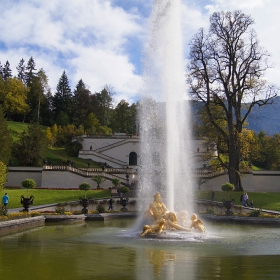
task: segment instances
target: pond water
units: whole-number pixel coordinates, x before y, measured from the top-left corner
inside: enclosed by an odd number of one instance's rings
[[[251,226],[244,225],[240,226],[228,224],[206,225],[207,233],[180,233],[164,234],[159,238],[142,238],[138,237],[139,231],[131,230],[134,220],[130,219],[87,222],[75,224],[52,224],[0,238],[0,279],[100,279],[217,279],[279,279],[280,271],[280,229],[275,227]]]

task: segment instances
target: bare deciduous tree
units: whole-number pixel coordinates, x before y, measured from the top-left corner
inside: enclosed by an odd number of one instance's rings
[[[240,140],[239,136],[246,120],[252,109],[256,105],[261,106],[272,103],[272,98],[276,96],[277,91],[273,86],[268,84],[264,76],[265,72],[270,67],[268,60],[269,54],[259,44],[256,33],[252,27],[254,20],[240,11],[232,12],[216,12],[210,18],[210,28],[208,32],[203,29],[199,30],[192,39],[190,43],[190,62],[188,66],[189,71],[188,82],[190,86],[193,97],[197,100],[203,102],[208,117],[216,132],[217,137],[223,141],[221,147],[227,148],[221,152],[228,154],[229,160],[227,166],[230,183],[234,184],[236,190],[242,190],[239,171],[239,164],[241,156],[240,151]],[[226,126],[222,125],[220,120],[217,121],[217,110],[220,111],[226,122]]]

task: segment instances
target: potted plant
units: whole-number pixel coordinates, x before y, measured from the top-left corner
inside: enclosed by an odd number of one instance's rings
[[[118,187],[121,183],[120,179],[116,178],[113,178],[112,180],[112,184],[116,187]]]
[[[86,194],[86,193],[90,188],[91,190],[91,185],[88,183],[85,182],[79,185],[79,189],[84,191],[84,198],[81,198],[80,196],[80,203],[81,203],[83,207],[82,212],[84,214],[88,214],[88,210],[87,208],[91,202],[91,198],[87,199]]]
[[[120,191],[119,187],[121,183],[120,179],[116,178],[113,178],[112,180],[112,184],[115,186],[111,188],[111,196],[113,196],[114,190],[118,189],[117,190],[117,192],[120,197]]]
[[[231,215],[234,213],[231,211],[231,207],[234,202],[234,199],[230,200],[229,199],[229,192],[233,191],[234,189],[234,185],[228,182],[224,184],[221,187],[222,190],[226,192],[227,192],[227,200],[223,199],[223,204],[227,210],[226,210],[225,214],[227,215]]]
[[[23,194],[21,197],[21,204],[22,204],[24,208],[23,211],[28,213],[30,205],[33,204],[34,198],[34,197],[32,194],[28,199],[28,192],[29,188],[34,188],[36,187],[36,183],[35,180],[26,178],[22,183],[21,183],[23,187],[27,189],[27,194],[25,198]]]
[[[91,179],[97,183],[97,189],[100,189],[100,184],[105,181],[107,180],[103,177],[99,175],[97,175],[95,176]]]

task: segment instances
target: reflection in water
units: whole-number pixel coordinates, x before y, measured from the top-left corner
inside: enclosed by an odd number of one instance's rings
[[[224,279],[231,280],[235,279],[248,280],[278,279],[280,272],[280,248],[279,244],[280,236],[279,228],[269,227],[225,225],[212,225],[212,229],[204,233],[181,233],[175,232],[173,236],[166,236],[162,235],[158,238],[140,238],[138,231],[132,232],[130,227],[134,222],[133,218],[100,222],[90,222],[72,225],[49,225],[0,238],[0,279],[28,279],[34,280],[63,279],[71,280],[84,279],[129,279],[133,280],[152,279],[186,279],[190,280],[203,279]],[[211,227],[208,223],[207,228]]]
[[[153,265],[154,271],[155,276],[160,277],[161,273],[162,266],[166,266],[168,261],[175,261],[176,259],[176,254],[174,253],[167,253],[166,251],[160,250],[147,250],[147,259],[151,260],[148,262]]]

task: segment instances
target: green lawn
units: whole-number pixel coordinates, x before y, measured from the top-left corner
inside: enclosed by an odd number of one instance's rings
[[[66,165],[68,159],[74,162],[75,163],[75,167],[80,168],[84,168],[88,167],[88,159],[83,159],[76,157],[70,157],[66,154],[65,149],[66,148],[60,148],[48,147],[47,151],[46,158],[48,162],[52,161],[52,164],[55,165]],[[92,161],[90,161],[91,163],[90,167],[93,168],[98,168],[101,166],[100,165]]]
[[[84,197],[84,191],[76,190],[57,190],[28,189],[28,196],[33,195],[34,197],[34,206],[39,205],[57,203],[65,202],[74,201],[79,199],[79,197]],[[254,207],[270,210],[280,211],[280,193],[252,193],[248,192],[249,200],[253,199],[254,203]],[[27,196],[27,189],[6,189],[0,192],[1,199],[5,192],[7,192],[10,198],[9,208],[18,208],[23,206],[20,203],[20,199],[21,195]],[[88,190],[87,193],[87,197],[96,198],[106,198],[110,197],[110,190]],[[197,199],[205,199],[210,200],[211,196],[211,191],[197,191],[195,195]],[[235,199],[235,203],[236,205],[240,204],[240,197],[243,192],[229,192],[229,199]],[[227,199],[227,193],[220,191],[215,191],[215,201],[222,201],[222,199]]]
[[[33,194],[34,198],[34,202],[33,206],[41,205],[46,204],[59,203],[79,200],[80,197],[84,197],[84,191],[78,190],[67,190],[33,189],[29,189],[27,194],[27,189],[10,189],[6,188],[6,189],[0,192],[1,200],[5,192],[7,192],[10,199],[8,206],[8,208],[18,208],[23,206],[20,203],[21,195],[28,197]],[[110,190],[90,190],[86,192],[86,197],[97,198],[106,198],[110,197]]]
[[[280,211],[280,193],[269,193],[261,192],[263,193],[253,192],[248,192],[249,200],[249,201],[253,200],[254,204],[254,207],[262,209]],[[229,197],[226,192],[220,191],[215,191],[215,201],[222,201],[222,199],[234,199],[236,205],[241,204],[240,199],[241,196],[243,192],[229,192]],[[201,199],[205,199],[210,200],[211,198],[211,191],[197,191],[195,194],[196,198]]]

